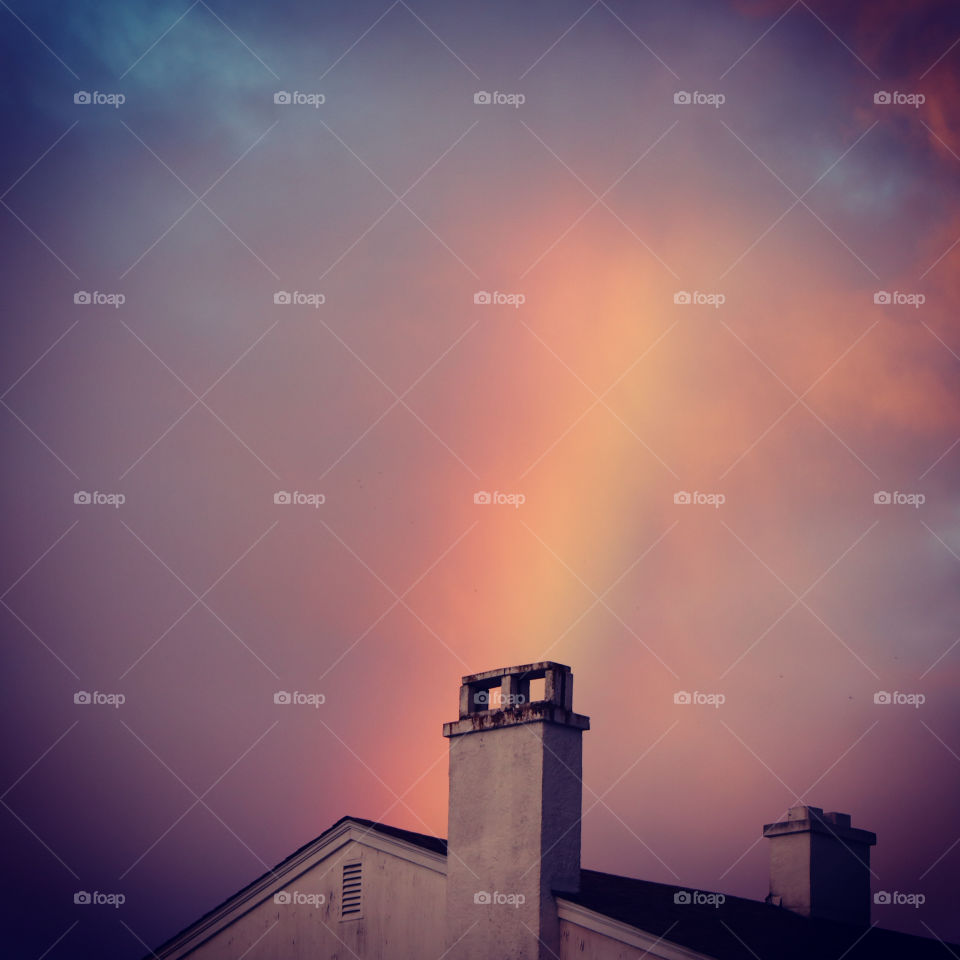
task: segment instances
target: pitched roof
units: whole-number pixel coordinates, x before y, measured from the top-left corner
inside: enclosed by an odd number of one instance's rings
[[[583,869],[581,873],[581,888],[577,894],[557,893],[560,898],[663,939],[720,960],[756,960],[757,956],[775,957],[779,960],[882,960],[943,960],[945,949],[960,952],[959,946],[874,927],[864,928],[828,921],[802,917],[784,908],[749,899],[725,895],[720,906],[675,902],[675,894],[692,889]],[[398,839],[444,857],[447,852],[447,840],[356,817],[345,816],[300,848],[158,948],[157,953],[254,888],[269,876],[283,873],[285,867],[346,822]]]
[[[757,956],[789,960],[840,960],[903,960],[906,956],[914,960],[940,960],[949,954],[943,944],[934,940],[873,927],[868,928],[799,916],[790,910],[758,901],[726,895],[721,905],[675,903],[675,894],[692,889],[612,875],[590,870],[581,870],[581,890],[576,894],[557,894],[564,899],[677,944],[722,960],[756,960]]]
[[[330,827],[326,833],[348,820],[354,823],[392,837],[403,840],[428,850],[445,856],[447,852],[447,839],[440,838],[411,831],[376,822],[362,818],[346,816]]]
[[[160,954],[190,931],[201,926],[235,901],[239,901],[269,878],[283,874],[286,867],[298,861],[303,853],[321,842],[325,838],[347,822],[412,844],[435,854],[446,856],[447,842],[443,839],[348,815],[340,818],[317,837],[300,847],[270,870],[263,873],[174,935],[149,954],[150,958]]]

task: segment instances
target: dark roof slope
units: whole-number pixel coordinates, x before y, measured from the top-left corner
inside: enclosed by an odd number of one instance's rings
[[[692,889],[656,883],[582,869],[580,893],[557,896],[677,944],[721,960],[754,960],[758,957],[780,960],[922,960],[943,960],[950,955],[948,947],[938,941],[872,927],[867,928],[802,917],[787,909],[748,899],[728,895],[720,906],[675,903],[675,893]]]
[[[363,826],[375,831],[413,844],[435,853],[446,856],[447,850],[447,843],[445,839],[423,834],[360,818],[347,816],[341,819],[325,833],[347,820]]]

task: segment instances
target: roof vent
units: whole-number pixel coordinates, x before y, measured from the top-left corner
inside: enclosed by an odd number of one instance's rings
[[[359,919],[362,914],[362,865],[360,861],[343,863],[342,871],[341,902],[340,920],[346,920]]]

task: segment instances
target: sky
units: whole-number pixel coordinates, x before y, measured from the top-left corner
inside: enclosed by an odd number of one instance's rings
[[[140,957],[348,813],[439,836],[446,835],[446,722],[455,718],[461,675],[549,658],[574,668],[574,708],[593,720],[584,740],[584,867],[761,899],[769,888],[764,826],[800,802],[851,814],[854,826],[877,832],[871,889],[923,894],[922,906],[875,905],[881,926],[960,941],[959,507],[960,9],[946,2],[738,0],[494,2],[32,2],[1,3],[3,146],[0,158],[2,504],[5,536],[0,565],[4,747],[0,764],[5,936],[11,957]],[[82,891],[109,894],[122,905],[73,903]],[[710,704],[675,702],[680,692],[714,695]],[[306,703],[275,703],[278,692],[306,694]]]

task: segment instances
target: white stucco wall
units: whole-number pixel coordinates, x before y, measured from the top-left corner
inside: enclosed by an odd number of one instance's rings
[[[634,960],[638,960],[645,955],[640,949],[628,947],[608,937],[567,921],[561,921],[561,939],[560,960]]]
[[[447,942],[455,945],[447,960],[534,960],[551,960],[556,955],[558,934],[552,886],[572,886],[579,873],[581,730],[553,723],[511,724],[451,738]],[[520,898],[513,903],[477,903],[475,897],[479,892]]]
[[[584,922],[579,923],[572,919],[560,917],[560,943],[559,960],[712,960],[707,955],[691,950],[607,918],[601,917],[589,911],[572,910],[568,905],[561,907],[561,913],[580,913]]]

